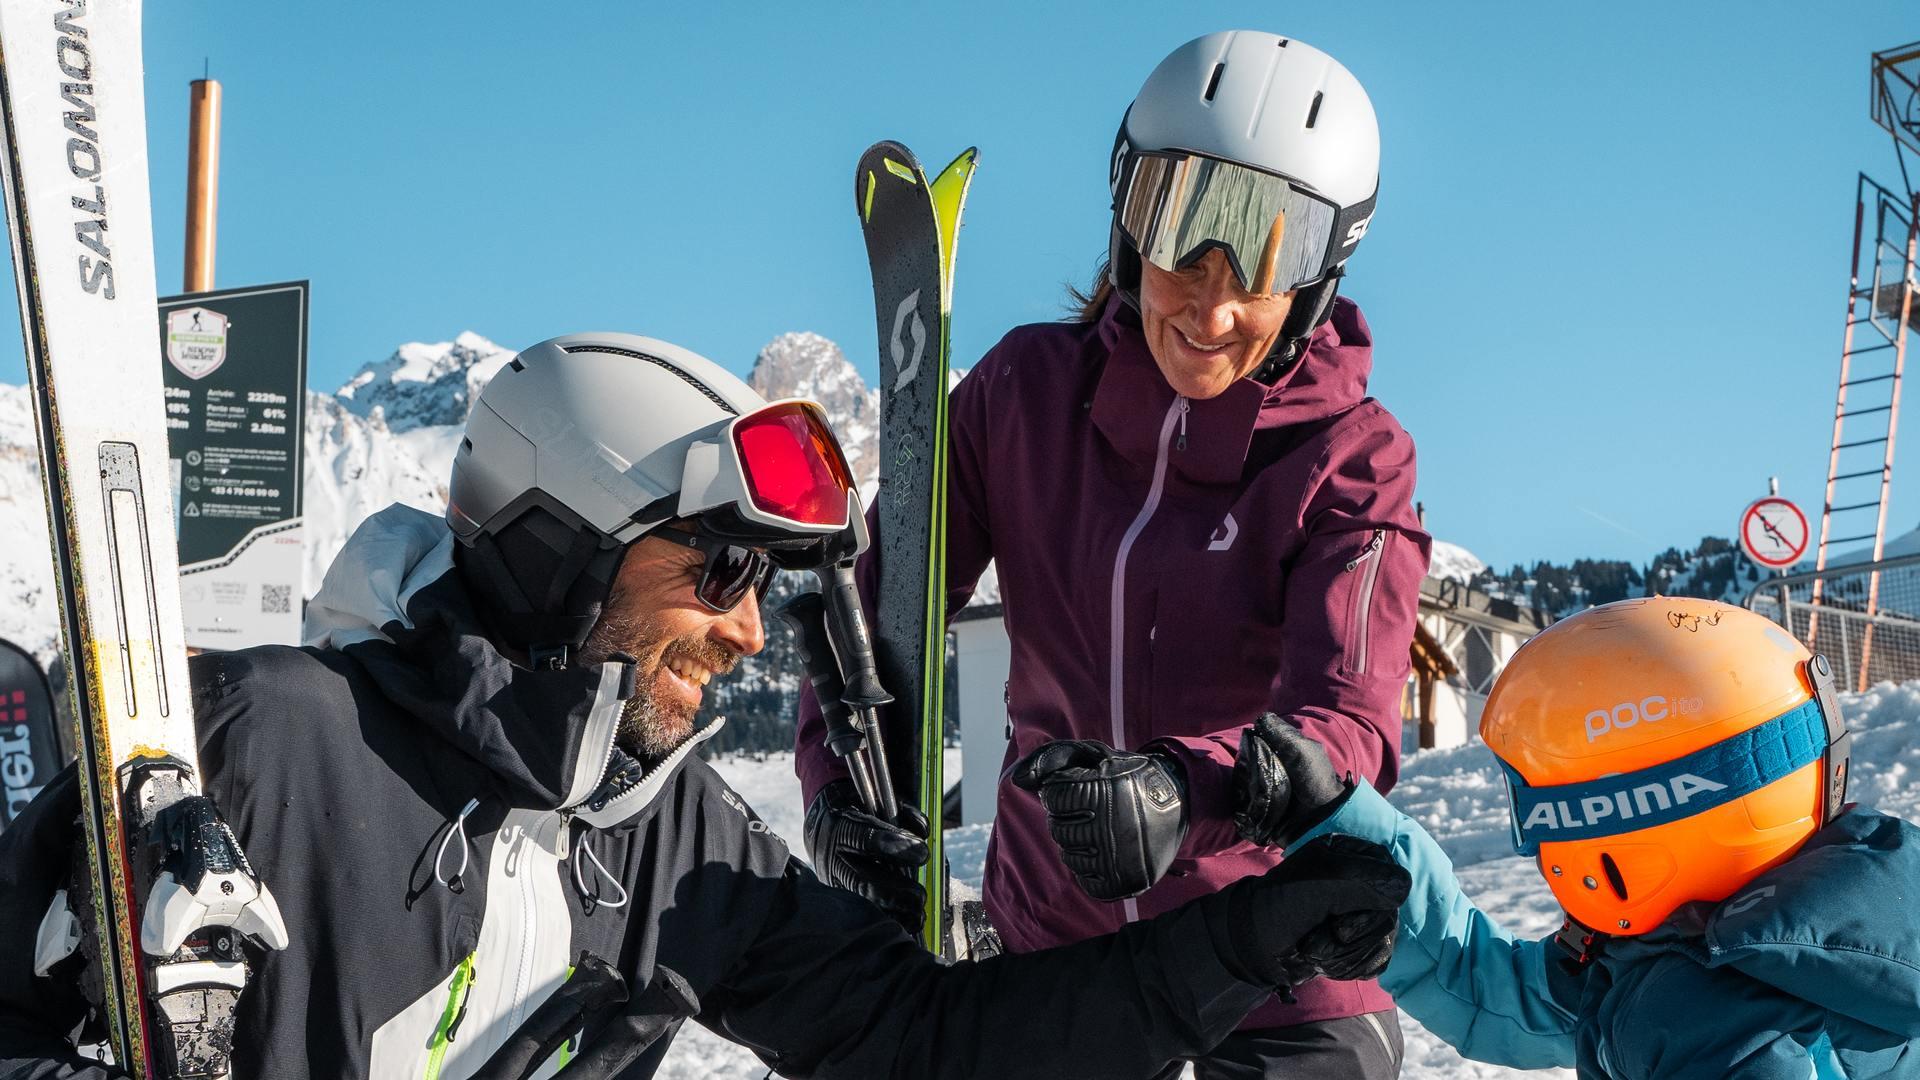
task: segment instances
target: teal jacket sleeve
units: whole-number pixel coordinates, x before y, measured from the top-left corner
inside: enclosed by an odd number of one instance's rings
[[[1547,974],[1552,941],[1517,941],[1471,902],[1461,890],[1447,855],[1420,825],[1397,810],[1362,780],[1341,808],[1299,842],[1326,833],[1347,833],[1385,845],[1412,877],[1412,888],[1400,912],[1400,936],[1392,959],[1380,981],[1406,1012],[1467,1058],[1517,1068],[1572,1067],[1575,1063],[1576,1016],[1571,1002],[1557,1000]]]

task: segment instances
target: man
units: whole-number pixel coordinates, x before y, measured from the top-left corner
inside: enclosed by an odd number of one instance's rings
[[[521,352],[483,392],[456,455],[446,519],[395,506],[356,530],[309,607],[305,648],[267,647],[197,658],[193,673],[204,780],[284,912],[291,939],[285,950],[258,956],[236,1018],[234,1073],[245,1076],[467,1077],[551,1016],[536,1010],[577,990],[574,971],[618,970],[642,1010],[661,1000],[637,989],[681,979],[680,1009],[792,1076],[1146,1076],[1168,1060],[1214,1045],[1269,991],[1322,973],[1347,978],[1384,965],[1406,876],[1378,850],[1348,842],[1327,845],[1181,911],[1067,949],[942,968],[868,902],[820,883],[692,751],[717,728],[693,729],[704,686],[763,645],[760,600],[774,567],[802,568],[838,554],[857,513],[844,460],[816,405],[766,402],[711,361],[662,342],[622,334],[563,336]],[[113,1076],[71,1049],[87,1013],[76,968],[31,932],[69,880],[77,787],[66,773],[0,841],[0,1076]],[[623,1031],[672,1029],[679,1012],[652,1024],[565,1023],[555,1060],[597,1052]],[[622,1076],[649,1076],[666,1049],[662,1038]]]

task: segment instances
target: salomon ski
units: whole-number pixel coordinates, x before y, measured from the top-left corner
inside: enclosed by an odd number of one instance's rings
[[[880,572],[874,637],[882,684],[896,696],[893,730],[907,732],[910,738],[895,740],[895,776],[903,779],[902,801],[916,804],[929,823],[931,858],[922,873],[928,904],[922,939],[931,951],[952,956],[942,825],[944,723],[946,474],[949,331],[954,254],[962,209],[978,152],[970,147],[930,182],[909,150],[895,142],[880,142],[866,151],[857,167],[855,196],[874,282],[881,371],[881,411],[878,514]]]
[[[181,619],[158,340],[147,170],[138,0],[0,1],[0,107],[5,126],[5,197],[59,588],[62,637],[80,751],[88,879],[55,899],[36,939],[35,970],[51,977],[80,977],[97,998],[115,1062],[135,1076],[226,1076],[235,1005],[246,976],[242,939],[279,948],[287,938],[271,898],[254,878],[230,831],[199,790]]]

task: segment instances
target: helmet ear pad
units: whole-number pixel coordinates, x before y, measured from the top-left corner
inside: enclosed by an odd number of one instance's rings
[[[493,640],[536,659],[556,652],[564,666],[566,653],[584,642],[601,616],[626,547],[592,529],[571,524],[545,506],[531,506],[505,526],[454,546],[455,560],[467,582],[476,606]]]

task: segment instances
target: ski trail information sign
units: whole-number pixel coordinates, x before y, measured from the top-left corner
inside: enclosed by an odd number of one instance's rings
[[[306,281],[169,297],[158,303],[163,373],[186,644],[228,650],[256,645],[298,643],[304,583],[301,488],[308,303]]]

